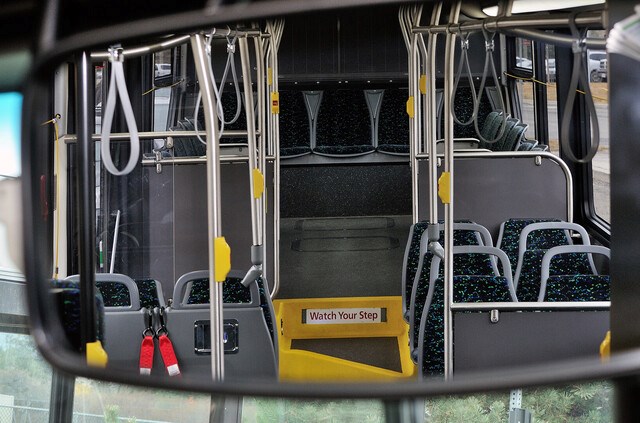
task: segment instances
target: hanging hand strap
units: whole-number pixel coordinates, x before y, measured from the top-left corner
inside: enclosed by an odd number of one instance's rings
[[[485,40],[485,61],[484,68],[476,103],[474,108],[473,117],[474,127],[480,140],[488,144],[494,144],[502,138],[505,132],[507,116],[504,101],[500,87],[500,82],[497,74],[493,57],[495,32],[490,33],[483,26],[482,30]],[[479,118],[478,114],[480,101],[484,94],[487,76],[490,72],[493,79],[495,88],[498,92],[502,113],[502,123],[497,135],[494,139],[488,139],[484,138],[479,127]]]
[[[158,338],[160,352],[165,366],[169,376],[177,376],[181,374],[173,345],[169,337],[169,333],[164,322],[164,307],[161,307],[159,315],[161,324],[160,328],[156,331],[156,335]]]
[[[143,339],[141,344],[139,360],[139,369],[141,375],[150,375],[153,366],[154,354],[154,337],[155,333],[153,329],[152,313],[150,309],[146,311],[147,323],[147,328],[142,333],[142,337]]]
[[[101,139],[101,159],[107,171],[116,176],[121,176],[129,174],[136,166],[138,161],[140,150],[140,144],[137,126],[127,89],[124,72],[122,49],[118,46],[109,48],[111,68],[111,74],[109,90],[103,117]],[[111,129],[117,98],[119,94],[126,122],[130,136],[130,144],[131,148],[129,160],[125,168],[121,171],[117,169],[111,157],[110,146],[110,141]]]
[[[575,40],[572,45],[572,50],[574,56],[572,74],[561,123],[561,152],[567,156],[571,161],[578,163],[586,163],[590,162],[598,151],[600,140],[599,126],[597,113],[591,92],[586,67],[586,29],[582,32],[579,31],[575,22],[576,15],[574,12],[569,19],[570,29]],[[579,82],[581,84],[585,95],[585,101],[591,124],[592,130],[591,145],[587,155],[580,159],[576,156],[571,145],[569,137],[570,126]]]
[[[458,70],[455,77],[451,98],[451,102],[452,106],[451,113],[454,120],[457,124],[464,126],[470,125],[474,121],[477,108],[476,106],[478,101],[468,58],[469,42],[469,33],[460,33],[461,48],[461,52],[458,66]],[[466,68],[466,71],[472,98],[472,108],[473,112],[469,120],[463,122],[458,117],[455,111],[455,101],[459,83],[462,73]]]

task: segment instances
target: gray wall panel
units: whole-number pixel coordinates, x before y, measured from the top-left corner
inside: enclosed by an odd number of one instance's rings
[[[481,158],[456,158],[454,165],[454,211],[455,219],[469,219],[488,228],[496,242],[500,224],[510,218],[546,217],[568,220],[567,191],[567,177],[560,165],[552,160],[543,156],[541,165],[536,165],[534,157],[510,157],[488,156]],[[424,221],[428,218],[429,202],[428,190],[429,182],[427,161],[419,161],[419,218]],[[444,219],[444,210],[439,200],[439,219]]]
[[[573,358],[597,357],[599,353],[599,346],[609,328],[609,311],[556,311],[554,312],[501,312],[498,324],[491,323],[489,313],[455,313],[454,318],[454,371],[457,372],[523,365]]]

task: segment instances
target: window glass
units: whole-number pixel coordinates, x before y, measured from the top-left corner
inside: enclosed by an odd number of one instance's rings
[[[74,402],[74,421],[134,422],[174,422],[209,423],[211,395],[166,391],[135,387],[82,378],[77,378],[75,383]]]
[[[0,333],[0,422],[48,422],[52,371],[38,353],[29,335],[24,334]]]
[[[609,133],[608,68],[608,61],[605,51],[589,50],[587,54],[587,62],[589,73],[590,87],[597,112],[600,138],[598,151],[592,162],[594,208],[597,215],[605,220],[610,222],[610,171],[609,150],[610,144]],[[605,38],[605,31],[589,31],[588,37],[595,38]]]
[[[547,113],[548,135],[548,139],[549,151],[559,157],[559,117],[557,111],[557,88],[555,84],[556,80],[556,68],[555,49],[553,45],[545,45],[545,66],[547,81],[546,89],[547,93],[547,105],[546,109]]]
[[[525,135],[527,139],[537,139],[537,134],[535,122],[534,91],[534,83],[530,81],[516,80],[516,87],[520,106],[521,114],[520,119],[521,123],[528,125],[528,128]]]
[[[316,400],[301,400],[254,398],[244,398],[242,412],[242,423],[273,422],[308,422],[315,421],[338,422],[364,422],[373,423],[385,421],[384,407],[381,401],[373,400],[339,400],[334,401]]]
[[[165,88],[158,88],[153,91],[154,99],[154,112],[153,131],[163,131],[167,130],[167,126],[171,88],[170,89],[172,72],[171,55],[172,50],[165,50],[154,54],[154,87],[161,86]],[[165,77],[165,81],[161,80]]]
[[[522,396],[520,403],[516,402],[513,406],[529,411],[534,422],[608,422],[613,420],[612,410],[613,402],[613,388],[608,382],[597,382],[593,383],[567,386],[562,388],[550,388],[528,389],[521,391]],[[425,421],[434,422],[483,422],[490,423],[494,422],[521,421],[517,419],[509,419],[509,412],[512,404],[510,392],[486,394],[427,399],[425,409]]]
[[[10,246],[15,243],[15,239],[10,239],[10,235],[16,236],[17,228],[19,228],[20,214],[19,204],[20,192],[20,187],[17,179],[21,173],[20,146],[20,130],[22,99],[22,95],[18,93],[0,93],[0,152],[0,191],[3,195],[0,199],[0,278],[14,280],[19,277],[17,273],[18,265],[16,255],[11,253]]]
[[[533,69],[533,60],[532,41],[527,39],[520,38],[516,38],[516,67],[522,69],[532,71]]]

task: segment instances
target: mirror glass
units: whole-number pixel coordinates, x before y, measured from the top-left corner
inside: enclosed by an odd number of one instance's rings
[[[84,364],[95,340],[102,341],[109,374],[169,379],[181,375],[181,382],[211,382],[212,349],[223,351],[225,382],[416,382],[458,375],[580,358],[596,359],[609,327],[608,249],[594,243],[584,227],[573,223],[573,188],[568,166],[535,137],[548,137],[513,118],[504,121],[495,96],[519,95],[516,86],[490,86],[478,99],[476,118],[492,142],[480,142],[473,124],[472,89],[463,77],[456,93],[443,93],[444,36],[436,44],[436,69],[432,94],[436,110],[429,116],[438,139],[444,132],[443,98],[453,95],[456,117],[467,125],[455,124],[452,294],[446,290],[443,253],[445,205],[434,194],[435,180],[445,170],[418,140],[417,154],[410,146],[413,119],[406,117],[408,98],[421,108],[427,103],[407,77],[409,64],[396,4],[294,16],[204,30],[197,40],[173,34],[162,39],[165,46],[145,55],[131,54],[132,41],[109,59],[106,45],[95,50],[85,82],[90,88],[84,100],[76,95],[74,62],[60,60],[50,102],[35,100],[31,139],[24,140],[34,162],[29,176],[32,189],[40,186],[42,198],[31,200],[31,219],[35,234],[30,260],[39,260],[36,300],[57,317],[40,324],[59,327],[49,340]],[[214,193],[207,163],[206,94],[212,86],[219,143],[219,189]],[[95,271],[97,307],[88,307],[79,275],[87,264]],[[502,41],[520,49],[521,68],[533,69],[533,40],[496,39],[496,51]],[[84,125],[73,113],[81,104],[85,100],[95,134],[89,146],[75,134]],[[484,39],[476,33],[470,39],[469,62],[475,76],[484,64]],[[210,297],[220,294],[224,305],[218,336],[212,335]],[[532,116],[557,110],[557,98],[545,104],[526,98]],[[230,266],[223,283],[210,280],[210,249],[214,245],[216,270]],[[60,112],[56,127],[38,125]],[[56,205],[45,218],[41,208],[44,200]],[[84,304],[96,318],[83,324]],[[230,263],[223,257],[224,245],[231,247]],[[415,15],[400,13],[402,19],[420,21]],[[210,219],[219,223],[219,230],[210,232]],[[209,218],[212,201],[218,211]]]

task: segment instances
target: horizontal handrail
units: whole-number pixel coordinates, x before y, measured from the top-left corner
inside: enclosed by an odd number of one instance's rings
[[[526,310],[530,311],[566,310],[609,310],[611,303],[610,301],[592,301],[588,302],[495,302],[473,303],[451,303],[451,311],[488,311],[492,310],[507,311],[522,311]]]

